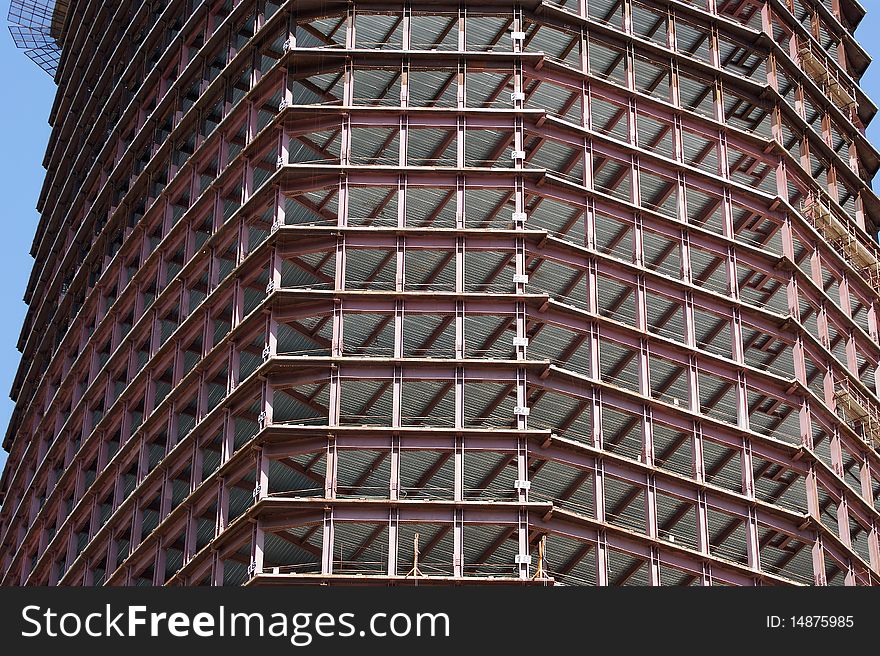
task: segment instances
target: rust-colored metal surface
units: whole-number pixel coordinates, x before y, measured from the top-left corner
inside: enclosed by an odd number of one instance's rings
[[[857,85],[869,59],[852,34],[864,10],[849,0],[591,0],[502,2],[288,1],[106,3],[71,1],[55,77],[59,85],[21,349],[0,514],[0,580],[7,585],[463,584],[576,585],[872,585],[880,582],[880,468],[878,199],[869,187],[880,160],[863,133],[876,110]]]

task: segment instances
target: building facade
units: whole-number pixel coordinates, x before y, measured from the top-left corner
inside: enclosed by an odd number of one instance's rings
[[[13,2],[18,40],[58,81],[23,332],[0,513],[0,582],[9,585],[449,584],[594,585],[869,585],[880,583],[880,467],[878,199],[869,186],[880,160],[864,133],[876,110],[858,86],[870,59],[852,35],[864,12],[855,0],[298,0],[159,0],[115,2]]]

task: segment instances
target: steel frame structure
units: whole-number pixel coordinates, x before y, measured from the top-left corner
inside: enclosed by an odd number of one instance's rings
[[[876,110],[857,85],[870,59],[851,35],[864,12],[854,0],[510,0],[404,2],[399,0],[156,0],[140,3],[73,0],[54,21],[64,25],[50,144],[14,397],[17,403],[4,445],[11,454],[0,484],[0,581],[7,585],[455,584],[612,585],[880,584],[880,464],[878,199],[869,186],[880,160],[863,133]]]
[[[48,73],[55,75],[61,54],[64,28],[69,7],[68,0],[11,0],[8,16],[9,28],[17,47],[23,49],[28,57]]]

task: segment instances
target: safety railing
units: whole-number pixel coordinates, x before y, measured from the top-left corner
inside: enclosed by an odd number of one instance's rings
[[[799,43],[798,52],[801,68],[827,92],[828,97],[842,110],[851,115],[857,108],[857,104],[855,90],[849,81],[842,78],[836,68],[829,63],[827,53],[815,46],[809,41],[803,40]]]
[[[820,233],[876,290],[880,291],[880,253],[876,244],[870,243],[866,237],[860,234],[859,230],[848,217],[843,219],[833,212],[830,205],[824,197],[825,193],[817,190],[809,195],[801,205],[802,213]]]
[[[306,498],[323,497],[325,492],[324,488],[314,487],[316,488],[304,488],[272,492],[267,495],[270,497],[297,498]]]
[[[880,408],[862,392],[850,384],[848,380],[842,379],[835,382],[835,399],[838,416],[849,424],[852,429],[862,436],[867,443],[880,447]]]

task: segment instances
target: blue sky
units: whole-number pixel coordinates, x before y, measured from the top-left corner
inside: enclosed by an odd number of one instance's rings
[[[33,262],[29,254],[38,219],[35,208],[43,177],[42,159],[50,131],[48,121],[55,91],[52,79],[18,50],[4,25],[0,31],[0,74],[6,89],[0,102],[0,174],[0,220],[3,224],[3,237],[0,241],[0,307],[2,311],[0,323],[0,437],[5,434],[13,406],[8,394],[20,359],[16,346],[26,308],[22,299]],[[4,1],[0,7],[4,24],[9,2]],[[0,467],[8,455],[0,448]]]
[[[0,33],[0,75],[6,89],[0,104],[0,125],[3,129],[0,139],[0,217],[4,224],[3,238],[0,242],[0,306],[2,313],[0,324],[0,438],[4,434],[14,405],[8,395],[19,361],[16,345],[26,308],[22,299],[33,261],[29,253],[38,219],[35,208],[43,177],[42,159],[50,131],[48,121],[55,90],[51,78],[16,49],[8,32],[4,28]],[[874,59],[880,59],[880,10],[870,10],[856,34]],[[863,88],[880,105],[880,62],[871,67],[863,80]],[[880,145],[880,117],[869,130],[869,138]],[[8,2],[2,2],[0,13],[4,19],[8,11]],[[5,462],[7,454],[0,449],[0,468]]]

